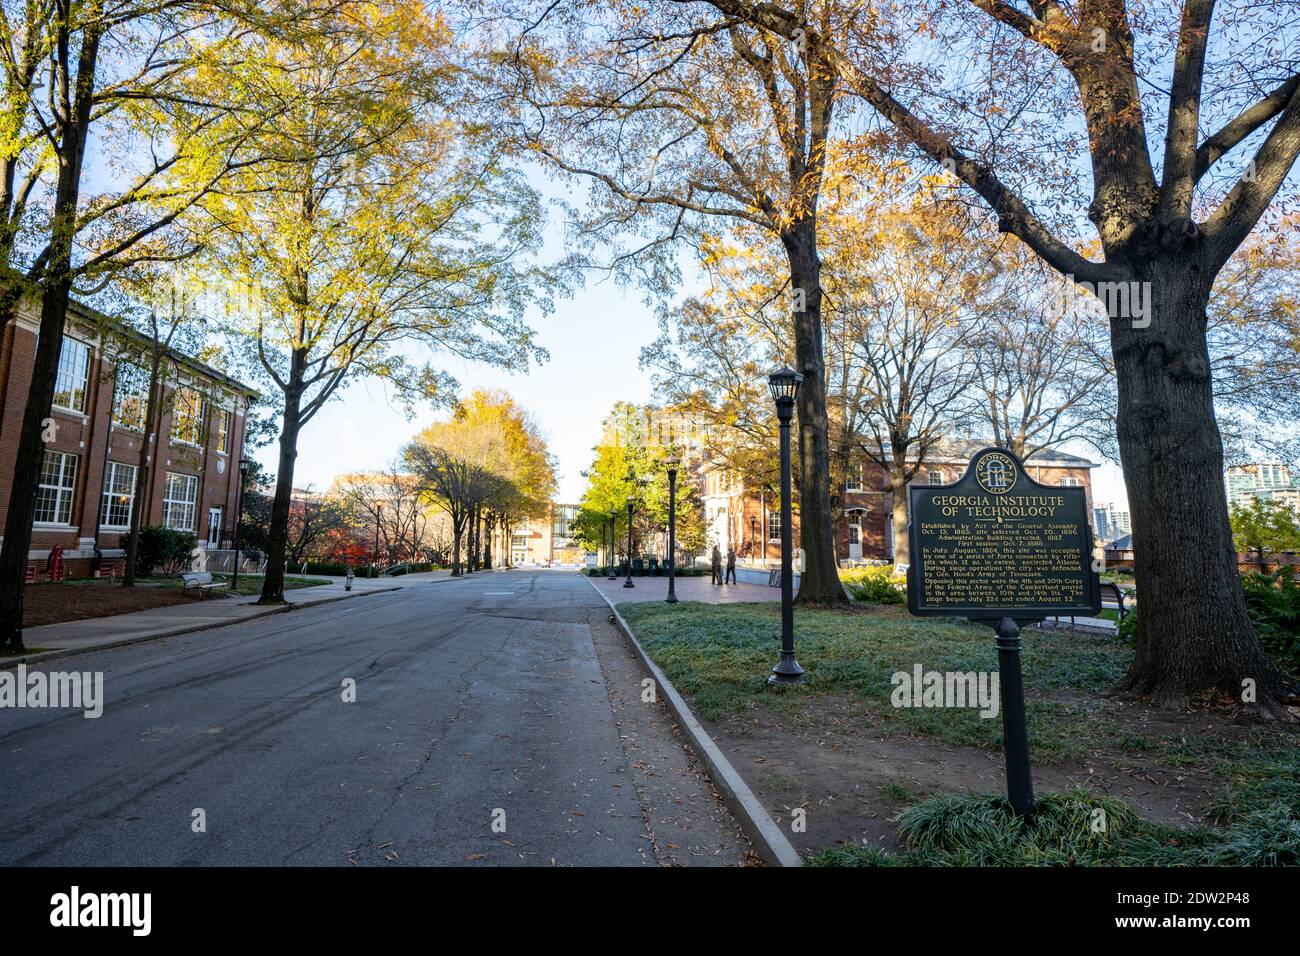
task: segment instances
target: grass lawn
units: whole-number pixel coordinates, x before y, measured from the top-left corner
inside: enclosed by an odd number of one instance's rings
[[[1219,851],[1221,830],[1186,829],[1188,824],[1215,827],[1251,825],[1259,838],[1281,827],[1283,855],[1300,850],[1300,736],[1290,728],[1237,722],[1226,710],[1206,708],[1185,713],[1160,712],[1101,695],[1125,672],[1133,651],[1111,640],[1067,632],[1026,630],[1023,655],[1032,764],[1039,793],[1058,792],[1045,803],[1054,819],[1091,818],[1102,798],[1110,841],[1123,837],[1130,859],[1106,842],[1091,856],[1087,846],[1006,844],[997,854],[983,856],[952,833],[1009,833],[1007,811],[1002,801],[1001,718],[982,718],[976,709],[896,708],[891,704],[892,674],[921,665],[924,670],[975,672],[998,669],[991,629],[959,620],[911,618],[901,607],[872,607],[850,612],[798,610],[796,618],[797,657],[808,673],[805,686],[773,692],[765,681],[779,649],[779,615],[775,604],[732,605],[629,603],[618,608],[647,650],[739,761],[738,767],[776,812],[804,805],[810,820],[829,816],[831,825],[800,847],[810,851],[851,836],[855,847],[820,854],[817,862],[919,863],[1100,861],[1155,862],[1153,849],[1183,835],[1186,849],[1198,833],[1207,854]],[[1273,811],[1269,829],[1252,816]],[[861,848],[864,833],[884,845]],[[1086,834],[1062,823],[1061,833]]]

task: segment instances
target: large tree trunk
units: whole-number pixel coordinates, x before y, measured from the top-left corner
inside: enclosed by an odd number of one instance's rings
[[[891,466],[889,477],[892,497],[890,518],[893,531],[893,560],[896,565],[910,564],[910,552],[908,534],[909,519],[907,481],[901,465],[901,458],[896,453],[894,462]]]
[[[285,395],[285,405],[279,442],[280,451],[268,539],[267,564],[259,604],[284,604],[284,565],[286,557],[293,482],[297,451],[296,447],[300,426],[300,395],[297,384],[300,377],[299,360],[296,354],[293,360],[295,368],[290,377],[290,388]]]
[[[798,443],[799,533],[805,564],[796,601],[803,604],[832,605],[850,603],[839,578],[830,493],[830,449],[823,336],[820,309],[822,295],[814,218],[809,216],[795,222],[781,237],[789,260],[792,288],[796,297],[793,313],[796,368],[804,377],[798,393]]]
[[[1295,686],[1267,657],[1254,633],[1246,611],[1226,504],[1222,444],[1214,413],[1210,364],[1205,333],[1209,283],[1196,268],[1192,256],[1154,261],[1138,277],[1149,284],[1152,309],[1149,328],[1135,329],[1131,319],[1117,317],[1111,325],[1119,395],[1117,430],[1132,520],[1140,619],[1137,656],[1119,689],[1151,698],[1158,706],[1181,707],[1194,693],[1217,689],[1241,702],[1245,687],[1254,686],[1259,704],[1276,711],[1278,696]]]

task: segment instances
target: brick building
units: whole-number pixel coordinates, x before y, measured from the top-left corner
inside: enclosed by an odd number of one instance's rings
[[[707,465],[703,470],[703,497],[710,547],[716,543],[723,552],[733,546],[741,559],[764,565],[780,560],[780,504],[778,496],[748,489],[739,477]],[[862,455],[839,491],[840,514],[835,527],[837,558],[841,561],[887,561],[893,559],[892,495],[884,468]],[[1025,461],[1026,473],[1045,485],[1084,487],[1090,512],[1092,501],[1090,473],[1097,465],[1085,458],[1046,448]],[[913,481],[925,484],[948,484],[957,481],[964,473],[971,456],[992,442],[962,440],[949,442],[932,451]],[[796,499],[792,533],[796,548],[799,541],[798,509]]]
[[[579,506],[551,502],[545,517],[520,520],[511,530],[509,549],[510,562],[514,565],[573,565],[581,562],[583,556],[572,536],[572,524],[578,514]]]
[[[146,524],[162,524],[197,534],[200,548],[225,549],[233,546],[239,472],[249,402],[258,394],[247,386],[177,351],[168,351],[158,436],[144,436],[148,371],[132,359],[147,342],[94,310],[74,304],[69,310],[51,413],[55,436],[47,445],[38,494],[29,563],[43,573],[52,547],[61,547],[69,577],[89,576],[98,561],[120,561],[122,535],[127,532],[134,495],[147,494]],[[0,338],[0,514],[7,510],[23,413],[29,390],[40,315],[26,302]],[[156,448],[143,475],[138,474],[141,444],[147,441]]]

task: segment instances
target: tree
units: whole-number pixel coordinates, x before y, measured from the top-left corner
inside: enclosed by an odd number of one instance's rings
[[[1264,563],[1265,553],[1300,550],[1300,519],[1295,510],[1281,501],[1255,497],[1246,506],[1236,505],[1231,509],[1231,521],[1235,546],[1241,552],[1257,552],[1260,563]]]
[[[544,517],[555,489],[554,464],[538,426],[528,413],[504,392],[479,390],[472,394],[449,419],[429,426],[403,449],[403,460],[428,498],[448,514],[452,527],[452,575],[462,574],[461,559],[462,539],[469,535],[467,570],[474,570],[482,528],[475,528],[486,516],[489,542],[495,523],[508,541],[512,523],[524,517]]]
[[[25,292],[39,291],[41,325],[20,432],[0,557],[0,641],[9,652],[22,651],[23,581],[30,547],[36,494],[44,453],[43,436],[53,395],[69,300],[78,281],[97,287],[118,271],[141,261],[161,261],[174,254],[153,241],[230,171],[235,138],[206,135],[210,125],[225,109],[218,103],[180,93],[202,62],[220,63],[222,49],[250,18],[238,3],[206,3],[184,0],[109,3],[104,0],[37,0],[6,6],[0,26],[0,49],[12,59],[4,66],[7,100],[2,111],[5,137],[0,163],[5,179],[0,198],[0,318],[10,323]],[[115,187],[83,204],[83,162],[92,134],[104,136],[109,153],[120,147],[121,177],[112,177]],[[271,1],[255,19],[272,22],[280,5]],[[45,97],[35,97],[36,83],[49,84]]]
[[[1073,441],[1087,442],[1107,456],[1114,456],[1114,412],[1113,369],[1103,323],[1092,310],[1080,308],[1076,298],[1018,240],[1010,239],[998,253],[993,267],[1000,272],[983,294],[989,303],[964,337],[964,348],[971,358],[972,371],[966,415],[987,427],[995,445],[1010,449],[1024,460],[1046,448]]]
[[[609,268],[639,271],[656,293],[670,294],[678,288],[671,256],[677,240],[699,243],[703,231],[744,223],[762,230],[784,253],[790,313],[786,334],[792,342],[796,368],[804,377],[798,398],[798,481],[804,566],[798,598],[801,603],[840,604],[849,601],[838,578],[829,484],[829,435],[823,346],[821,266],[817,238],[818,209],[840,76],[820,39],[793,47],[756,21],[712,14],[704,4],[617,4],[591,14],[588,4],[524,4],[519,16],[529,26],[511,39],[513,53],[497,59],[511,69],[504,80],[522,140],[532,152],[560,170],[592,180],[592,208],[581,219],[581,236],[601,249],[634,228],[652,233],[645,243],[617,254]],[[552,20],[551,43],[535,27]],[[819,17],[823,4],[813,4],[809,15]]]
[[[929,42],[910,50],[893,38],[914,36],[902,8],[892,8],[883,24],[878,9],[846,5],[814,22],[798,7],[748,0],[708,0],[722,14],[823,50],[850,90],[888,123],[900,138],[946,170],[997,217],[999,229],[1017,236],[1051,267],[1106,303],[1118,389],[1117,434],[1133,521],[1136,577],[1144,593],[1139,652],[1120,688],[1167,706],[1182,706],[1194,692],[1218,691],[1238,698],[1243,680],[1255,681],[1263,710],[1282,717],[1279,699],[1295,685],[1263,652],[1247,615],[1238,578],[1223,482],[1223,446],[1214,411],[1206,310],[1217,275],[1268,211],[1300,153],[1300,71],[1295,52],[1251,40],[1289,30],[1287,5],[1186,0],[1178,13],[1112,0],[1070,5],[1051,0],[917,4],[914,13]],[[1069,232],[1073,215],[1084,206],[1099,243],[1100,260],[1080,254]],[[1088,177],[1075,164],[1085,146],[1091,163],[1091,199],[1075,202]],[[946,50],[947,64],[924,63],[918,47]],[[1139,33],[1163,54],[1151,56],[1137,44]],[[1224,156],[1249,156],[1232,171]],[[978,93],[965,79],[979,72]]]
[[[208,260],[230,280],[256,294],[233,318],[249,365],[282,398],[279,461],[262,604],[283,602],[283,565],[298,434],[347,381],[360,375],[380,378],[407,400],[446,401],[454,382],[431,364],[415,364],[412,355],[441,353],[518,369],[543,356],[521,316],[536,301],[540,275],[525,262],[539,242],[536,199],[517,174],[506,171],[495,145],[455,113],[456,45],[445,22],[415,0],[356,4],[336,17],[330,32],[286,43],[273,38],[246,44],[238,67],[212,79],[243,90],[255,114],[276,117],[252,138],[251,151],[279,156],[277,163],[238,175],[203,207],[217,226]]]

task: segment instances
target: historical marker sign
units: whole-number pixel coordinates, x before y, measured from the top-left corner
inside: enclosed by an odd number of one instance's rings
[[[1092,569],[1092,539],[1084,488],[1045,486],[1032,479],[1012,451],[989,447],[973,456],[962,479],[951,485],[910,487],[910,502],[908,598],[911,614],[926,616],[961,616],[981,620],[1008,617],[1023,622],[1054,616],[1089,616],[1101,612],[1099,577]]]

